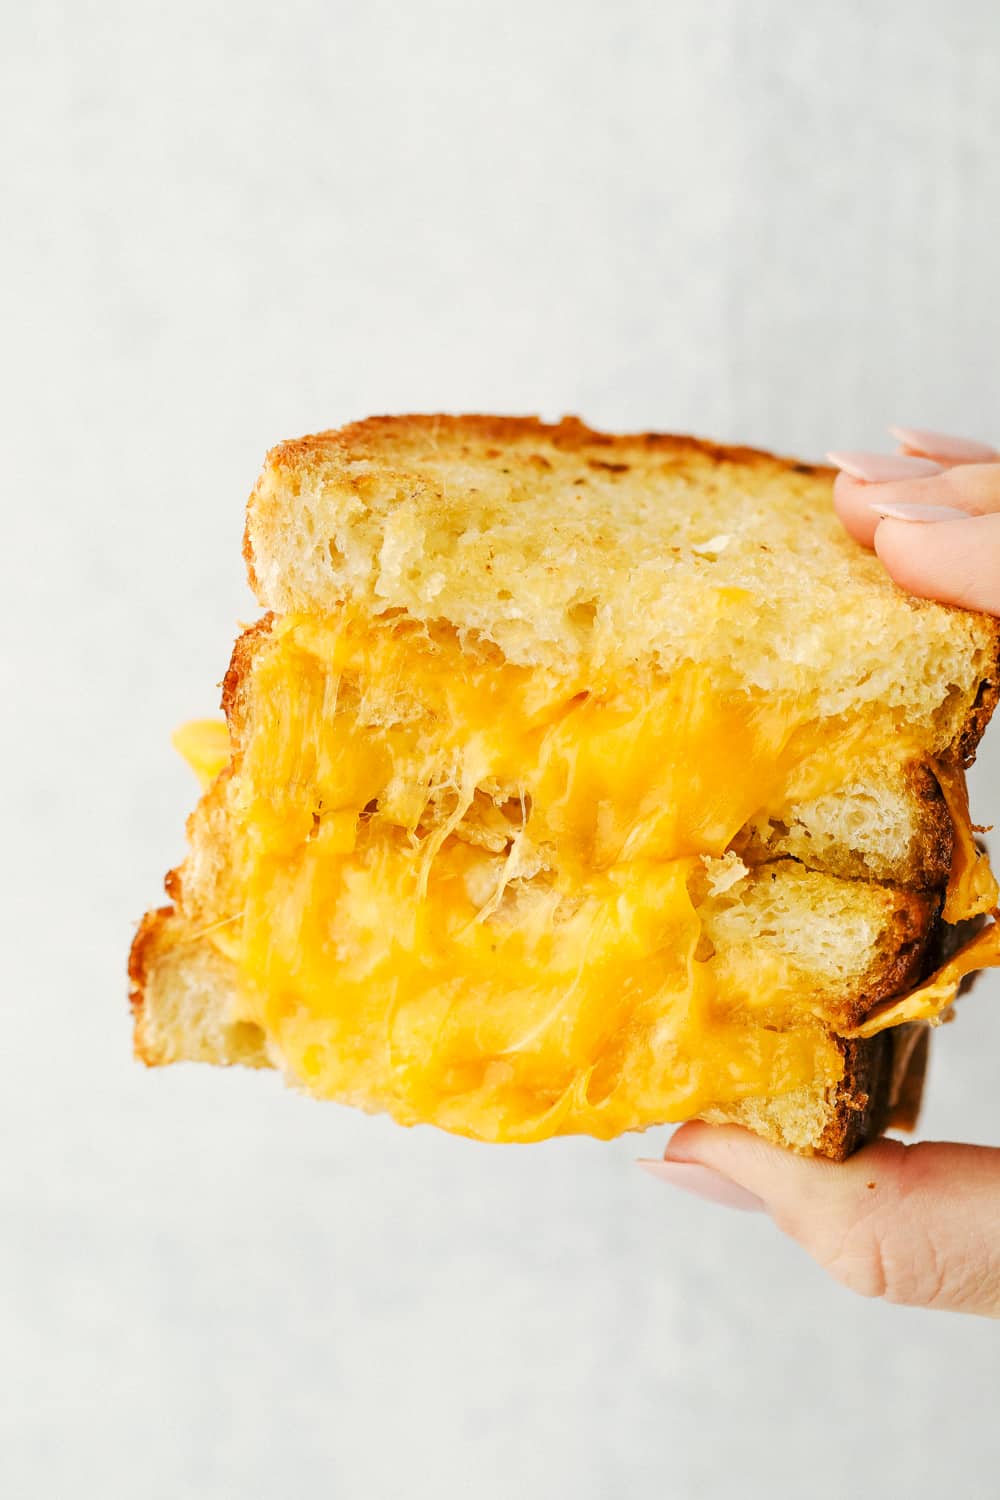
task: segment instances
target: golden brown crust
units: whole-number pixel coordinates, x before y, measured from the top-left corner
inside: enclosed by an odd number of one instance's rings
[[[948,878],[953,856],[955,839],[953,822],[938,781],[928,764],[912,762],[903,768],[904,779],[920,809],[919,826],[920,840],[913,867],[908,873],[914,885],[923,889],[943,887]]]
[[[236,640],[222,685],[221,708],[226,717],[234,753],[238,753],[242,738],[242,731],[245,721],[246,697],[245,689],[248,682],[255,654],[266,637],[270,634],[275,617],[270,611],[252,625],[246,628]]]
[[[143,1021],[146,987],[157,952],[161,946],[165,924],[175,914],[172,905],[150,910],[143,916],[131,945],[128,962],[129,990],[129,1001],[134,1027],[133,1038],[135,1055],[151,1067],[157,1061],[146,1049]]]
[[[149,1048],[144,1021],[146,995],[157,961],[172,943],[171,925],[185,905],[184,864],[169,870],[164,881],[165,889],[173,904],[149,911],[142,918],[132,943],[128,959],[129,1001],[134,1021],[134,1051],[136,1056],[151,1067],[165,1060]],[[242,632],[235,642],[222,687],[221,707],[226,716],[234,752],[238,751],[245,715],[245,693],[255,653],[272,628],[274,615],[267,614]],[[196,835],[197,823],[211,800],[217,802],[224,797],[224,782],[232,773],[231,767],[224,770],[188,819],[189,838]]]
[[[510,417],[481,414],[411,414],[396,416],[375,416],[333,429],[285,441],[268,452],[266,466],[290,472],[311,467],[329,457],[349,455],[353,459],[384,457],[394,449],[404,450],[410,442],[432,440],[461,445],[463,439],[476,442],[493,442],[503,445],[535,438],[562,451],[586,453],[587,449],[657,451],[675,456],[684,455],[749,466],[787,469],[802,475],[834,477],[835,471],[827,466],[808,464],[748,446],[731,446],[692,436],[648,431],[628,434],[608,434],[591,428],[574,416],[565,416],[557,423],[547,423],[534,416]],[[628,464],[618,463],[603,466],[618,472],[627,472]]]
[[[817,1149],[819,1154],[840,1161],[884,1133],[891,1126],[905,1130],[913,1130],[918,1116],[928,1057],[929,1031],[928,1026],[903,1026],[863,1041],[837,1040],[844,1057],[844,1073],[834,1095],[833,1112]]]
[[[878,955],[854,994],[839,1004],[830,1004],[823,1017],[834,1030],[850,1030],[862,1023],[876,1005],[918,983],[927,971],[927,956],[936,932],[942,899],[938,892],[922,892],[894,888],[895,907],[886,925]]]
[[[729,845],[748,865],[758,866],[779,857],[790,856],[809,868],[847,880],[884,881],[923,892],[942,888],[948,880],[954,850],[954,828],[946,799],[930,764],[911,760],[900,767],[899,802],[905,806],[909,827],[909,844],[893,855],[879,851],[878,858],[843,841],[822,843],[809,837],[794,839],[795,819],[801,822],[803,809],[794,807],[767,823],[748,823]],[[887,783],[887,794],[896,795],[897,789]]]
[[[886,1127],[890,1110],[893,1054],[895,1044],[891,1032],[886,1032],[865,1041],[836,1040],[844,1058],[844,1071],[835,1093],[832,1113],[817,1149],[817,1153],[833,1160],[844,1160],[864,1144],[880,1135]]]
[[[954,747],[954,755],[965,768],[969,767],[975,760],[978,746],[1000,699],[1000,619],[983,617],[985,627],[990,631],[992,656],[987,674],[982,679],[975,702]]]

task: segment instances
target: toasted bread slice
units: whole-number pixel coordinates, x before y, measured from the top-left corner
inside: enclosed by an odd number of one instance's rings
[[[275,1066],[308,1092],[492,1140],[528,1140],[575,1130],[603,1136],[693,1114],[737,1120],[792,1148],[843,1156],[917,1093],[923,1029],[857,1035],[928,974],[943,926],[986,911],[997,890],[973,843],[961,775],[997,699],[999,639],[996,622],[904,596],[831,516],[829,470],[657,434],[611,439],[575,423],[474,417],[378,419],[274,449],[248,507],[246,550],[252,584],[271,613],[238,642],[223,694],[232,753],[190,822],[191,855],[167,883],[175,906],[145,918],[132,954],[137,1051],[151,1064],[189,1057]],[[956,989],[941,981],[911,1013],[934,1020]]]
[[[747,824],[734,841],[733,847],[750,865],[782,855],[796,859],[809,868],[824,870],[846,879],[888,881],[923,890],[944,887],[956,852],[953,822],[938,779],[927,762],[905,761],[897,764],[858,766],[856,776],[813,800],[763,810]]]

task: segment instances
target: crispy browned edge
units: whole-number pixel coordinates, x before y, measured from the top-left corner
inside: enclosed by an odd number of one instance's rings
[[[942,899],[939,893],[904,891],[894,887],[899,903],[886,933],[883,952],[875,959],[856,998],[830,1016],[830,1025],[847,1030],[859,1026],[877,1005],[919,983],[927,971],[927,959],[938,926]]]
[[[889,1029],[868,1040],[837,1040],[844,1059],[844,1073],[835,1093],[832,1117],[818,1148],[818,1153],[841,1161],[891,1127],[912,1132],[918,1122],[929,1053],[931,1025],[921,1023]],[[886,986],[882,999],[901,992],[937,969],[989,919],[983,915],[952,925],[937,916],[919,949],[919,957],[895,988]],[[975,740],[966,733],[955,745],[956,758],[968,756],[964,763],[970,764],[997,700],[996,684],[984,684],[977,701]],[[979,976],[971,973],[963,981],[959,994],[967,992]],[[878,1003],[872,996],[868,1009]]]
[[[834,1094],[831,1118],[817,1148],[817,1153],[841,1161],[892,1127],[912,1132],[918,1121],[927,1066],[931,1027],[926,1022],[891,1028],[869,1039],[835,1039],[844,1059],[844,1072]],[[938,914],[910,962],[904,965],[894,980],[889,967],[885,970],[881,999],[902,992],[934,971],[988,919],[983,915],[958,924],[945,923]],[[959,993],[965,992],[979,976],[967,975]],[[870,991],[865,1014],[879,1002]],[[980,720],[980,737],[988,721],[989,713]]]
[[[133,1022],[133,1054],[149,1066],[156,1065],[157,1060],[145,1047],[143,1028],[143,1014],[146,988],[152,960],[157,949],[162,928],[174,913],[175,907],[170,905],[147,911],[142,918],[131,945],[128,959],[129,1001]],[[167,875],[168,894],[174,895],[169,886],[171,872]]]
[[[937,778],[926,763],[914,761],[902,767],[903,780],[919,810],[913,845],[907,865],[892,877],[892,884],[924,891],[942,888],[947,880],[954,850],[954,829],[948,807]],[[774,846],[753,827],[739,834],[732,847],[749,866],[758,866],[776,857]],[[875,878],[860,855],[849,855],[841,855],[823,866],[829,873],[846,880],[870,880]]]
[[[892,1127],[912,1132],[919,1116],[929,1051],[930,1026],[922,1024],[891,1028],[869,1039],[835,1039],[844,1059],[844,1072],[834,1094],[831,1118],[817,1148],[817,1154],[841,1161]],[[916,911],[910,907],[910,921],[903,917],[903,947],[882,972],[877,985],[866,990],[865,1003],[856,1007],[858,1023],[879,1002],[905,990],[935,970],[987,918],[981,917],[955,926],[940,919],[940,901],[929,926],[920,923]],[[976,749],[997,702],[1000,665],[995,654],[993,677],[983,681],[972,715],[953,748],[953,757],[966,767],[974,761]],[[946,813],[948,827],[941,853],[946,847],[949,862],[954,839],[950,817]],[[913,923],[925,927],[918,939],[906,938],[906,928]],[[994,629],[994,642],[1000,646],[1000,631]],[[926,767],[919,767],[930,779],[935,780]]]
[[[906,1130],[913,1129],[918,1115],[928,1053],[929,1026],[910,1026],[891,1029],[863,1041],[837,1039],[844,1059],[844,1072],[835,1092],[831,1117],[817,1147],[818,1154],[840,1162],[893,1126]]]
[[[948,807],[937,778],[926,764],[913,762],[905,767],[904,776],[922,810],[921,867],[913,873],[920,887],[942,887],[947,880],[954,852],[954,827]]]
[[[144,1048],[142,1018],[148,973],[162,936],[163,929],[182,901],[183,865],[167,871],[164,882],[165,892],[174,904],[149,910],[141,920],[130,949],[128,965],[130,1007],[133,1019],[133,1038],[135,1055],[150,1066],[158,1061]],[[234,645],[229,665],[221,686],[221,706],[226,718],[234,755],[223,775],[231,775],[238,759],[246,691],[254,655],[261,640],[270,633],[275,617],[269,613],[241,632]]]
[[[228,667],[222,683],[220,706],[226,718],[232,744],[238,750],[245,713],[246,689],[250,678],[254,656],[258,647],[270,633],[275,619],[274,612],[268,612],[252,625],[246,628],[236,640]]]
[[[598,432],[571,415],[552,425],[534,417],[501,417],[482,414],[413,414],[375,417],[279,444],[267,454],[265,469],[297,470],[336,456],[358,458],[422,435],[504,441],[534,437],[569,451],[587,448],[642,448],[756,467],[779,467],[805,476],[834,475],[830,467],[806,463],[747,446],[728,446],[690,436],[648,432],[620,435]],[[844,1057],[844,1072],[836,1093],[832,1117],[818,1148],[821,1154],[840,1161],[895,1122],[905,1127],[916,1120],[928,1049],[926,1029],[909,1051],[901,1076],[898,1062],[904,1036],[913,1029],[905,1027],[865,1040],[837,1040]],[[934,918],[921,920],[914,915],[913,931],[865,994],[865,1011],[913,981],[933,945]],[[953,750],[955,759],[968,768],[1000,697],[1000,621],[991,620],[992,666]],[[149,955],[161,926],[174,909],[166,906],[145,915],[136,934],[129,957],[130,999],[136,1022],[136,1047],[140,1057],[139,1024]],[[224,683],[222,705],[231,725],[241,714],[241,684],[252,656],[255,636],[268,632],[274,616],[268,615],[238,638]],[[941,818],[941,801],[925,782],[921,796],[939,805],[936,814],[932,809],[934,847],[928,864],[940,870],[951,857],[952,835],[948,814]],[[250,586],[257,590],[248,512],[242,545]],[[179,871],[173,870],[166,879],[167,891],[176,901],[179,895]],[[914,768],[915,776],[926,776],[926,768]]]
[[[334,448],[360,456],[400,444],[425,436],[492,440],[500,443],[527,438],[541,439],[569,452],[586,448],[643,447],[697,455],[720,461],[786,466],[805,474],[836,473],[830,466],[808,464],[745,445],[728,445],[689,435],[644,431],[635,433],[613,434],[593,429],[570,414],[550,424],[535,416],[430,413],[374,416],[332,429],[279,443],[268,454],[267,465],[280,468],[298,468]]]
[[[993,655],[990,674],[983,679],[976,700],[953,749],[953,754],[962,766],[967,768],[974,763],[978,746],[1000,699],[1000,618],[982,617],[992,636]]]

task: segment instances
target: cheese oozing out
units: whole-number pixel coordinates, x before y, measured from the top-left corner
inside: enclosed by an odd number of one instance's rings
[[[404,619],[364,622],[345,614],[336,617],[286,616],[256,648],[231,748],[221,726],[188,726],[175,741],[207,784],[220,773],[229,848],[212,941],[236,963],[242,981],[238,1016],[264,1030],[273,1058],[312,1093],[489,1140],[525,1141],[573,1131],[605,1137],[745,1098],[837,1083],[844,1061],[812,993],[791,961],[722,982],[698,909],[707,884],[732,879],[727,847],[752,815],[831,791],[846,767],[874,751],[872,718],[815,722],[804,703],[719,684],[707,667],[690,662],[669,677],[646,670],[607,682],[512,666],[495,650]],[[996,903],[996,888],[972,841],[962,777],[941,779],[959,833],[948,901],[953,920]],[[931,1019],[950,1003],[949,974],[917,1010]],[[874,726],[900,760],[911,753],[897,724]]]

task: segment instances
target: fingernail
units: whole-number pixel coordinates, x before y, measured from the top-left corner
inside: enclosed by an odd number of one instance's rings
[[[932,523],[965,519],[971,519],[970,513],[960,508],[955,507],[915,503],[883,504],[877,502],[869,502],[868,508],[882,519],[891,519],[914,523]]]
[[[765,1212],[763,1200],[714,1170],[696,1163],[640,1159],[638,1165],[655,1177],[703,1199],[748,1212]]]
[[[854,479],[864,482],[876,483],[917,478],[942,472],[942,466],[928,459],[904,455],[887,455],[863,452],[829,452],[826,456],[830,462]]]
[[[892,425],[887,430],[905,448],[918,455],[958,462],[987,462],[997,459],[997,451],[986,443],[931,430]]]

